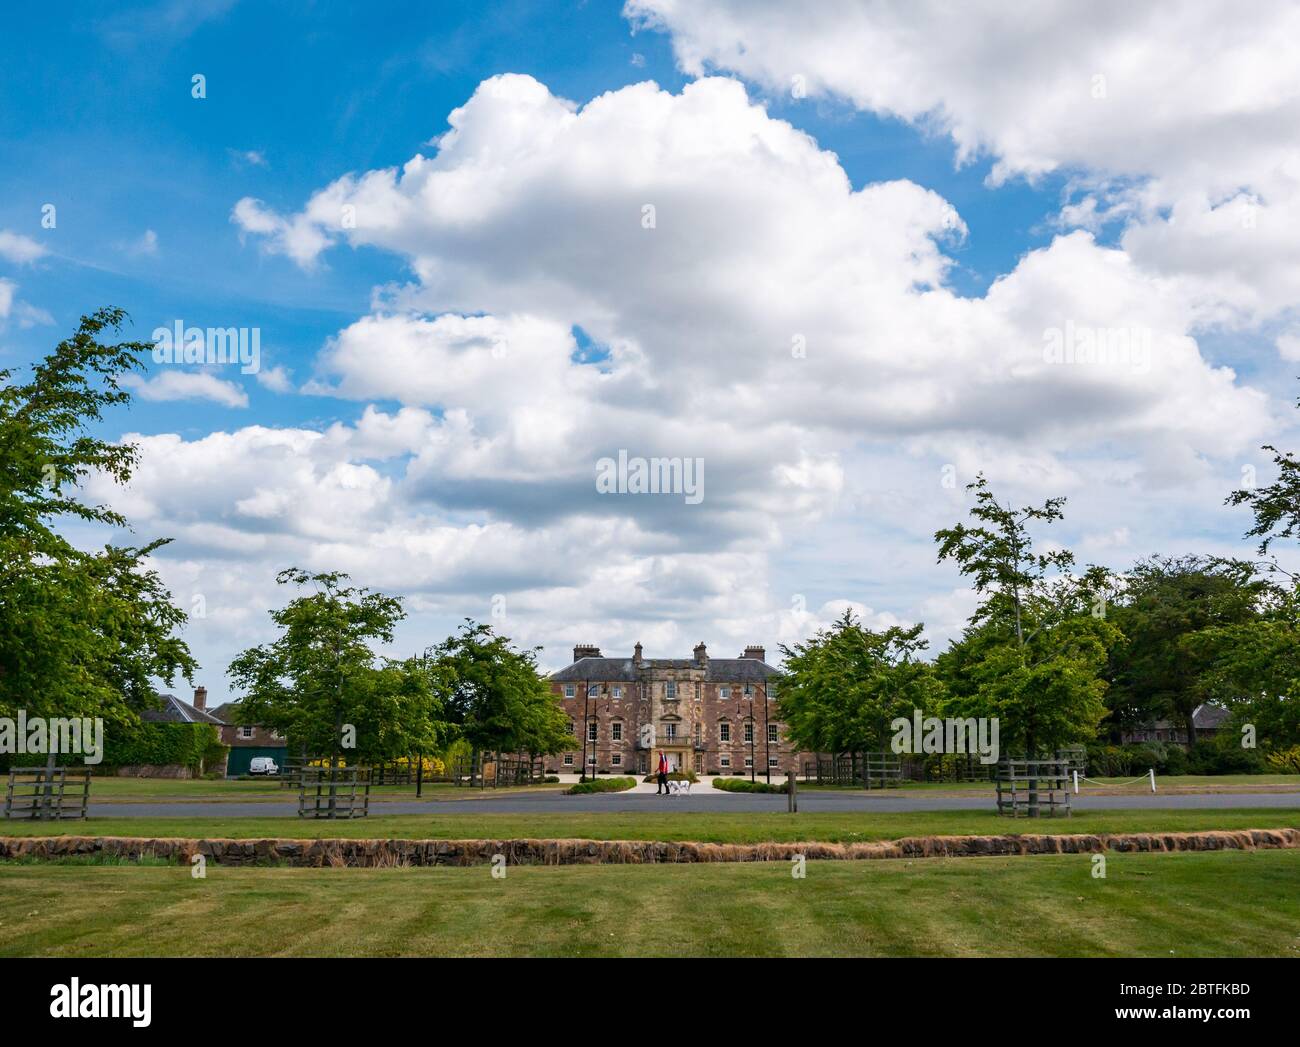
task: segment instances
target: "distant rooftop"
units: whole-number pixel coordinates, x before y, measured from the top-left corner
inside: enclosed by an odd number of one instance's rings
[[[573,664],[550,675],[551,680],[561,682],[593,680],[635,682],[654,670],[703,670],[705,682],[734,683],[762,683],[779,671],[765,662],[765,648],[758,646],[747,647],[743,656],[735,658],[709,658],[705,644],[696,645],[694,658],[643,658],[641,645],[637,643],[633,655],[625,657],[603,657],[598,647],[583,644],[575,647]]]
[[[207,723],[219,726],[223,725],[223,721],[215,716],[170,694],[161,694],[157,696],[163,705],[160,709],[150,709],[141,713],[141,719],[147,722],[199,723]]]

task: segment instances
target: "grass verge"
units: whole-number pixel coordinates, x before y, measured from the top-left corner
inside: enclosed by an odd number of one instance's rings
[[[1264,828],[1300,828],[1300,808],[1244,808],[1236,809],[1120,809],[1080,813],[1071,818],[1020,820],[1001,818],[989,811],[869,812],[700,812],[684,811],[537,813],[533,814],[475,813],[376,815],[363,819],[335,821],[252,817],[101,818],[53,823],[0,820],[0,834],[14,836],[57,835],[97,835],[255,839],[269,837],[312,838],[570,838],[748,843],[799,841],[847,842],[897,838],[914,835],[992,835],[1012,832],[1058,833],[1145,832]]]
[[[0,956],[456,956],[469,955],[542,956],[1295,956],[1300,954],[1300,851],[1108,856],[1106,879],[1093,879],[1090,855],[852,863],[810,862],[801,880],[786,865],[509,867],[505,879],[493,879],[488,869],[353,869],[213,868],[199,881],[184,867],[6,866],[0,901]],[[674,913],[672,935],[641,934],[666,912]]]

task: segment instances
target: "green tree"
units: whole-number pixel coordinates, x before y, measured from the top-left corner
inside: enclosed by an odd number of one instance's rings
[[[104,343],[103,331],[119,331],[127,318],[121,309],[107,308],[82,318],[75,334],[34,367],[29,381],[16,381],[13,370],[0,370],[0,711],[10,714],[22,707],[31,715],[104,717],[110,727],[137,724],[139,711],[155,705],[154,679],[170,684],[178,673],[191,680],[196,666],[184,642],[175,633],[187,620],[147,561],[165,540],[136,547],[107,547],[92,553],[74,546],[58,529],[64,521],[124,528],[128,522],[113,509],[84,501],[83,483],[94,474],[127,483],[139,458],[135,446],[107,441],[92,433],[109,408],[126,405],[130,395],[119,386],[121,375],[140,368],[140,357],[152,347],[141,342]]]
[[[932,666],[919,658],[928,644],[921,636],[923,626],[891,627],[877,632],[867,628],[848,610],[828,629],[821,630],[810,640],[790,647],[783,645],[784,666],[779,682],[779,712],[794,746],[820,752],[849,753],[884,750],[891,735],[890,722],[898,716],[910,719],[917,708],[926,714],[935,708],[943,693]]]
[[[1242,625],[1248,634],[1260,621],[1259,605],[1267,583],[1256,577],[1253,563],[1201,556],[1152,557],[1138,563],[1125,579],[1122,595],[1112,607],[1110,620],[1121,630],[1126,640],[1111,651],[1107,700],[1115,730],[1165,718],[1183,722],[1188,733],[1189,749],[1196,746],[1193,712],[1201,704],[1216,697],[1222,688],[1221,647],[1198,636],[1206,630]]]
[[[1106,710],[1104,670],[1108,650],[1121,636],[1105,619],[1107,598],[1113,584],[1110,573],[1096,566],[1076,573],[1074,555],[1066,548],[1036,554],[1030,527],[1062,520],[1065,498],[1050,499],[1040,507],[1012,508],[999,504],[982,474],[967,488],[975,494],[974,527],[960,523],[936,533],[939,561],[954,560],[982,599],[962,640],[939,664],[952,693],[944,712],[962,717],[998,717],[1002,748],[1020,747],[1030,756],[1093,737]]]
[[[1187,642],[1192,657],[1210,666],[1205,678],[1206,691],[1233,711],[1235,731],[1249,724],[1254,730],[1258,748],[1277,750],[1300,744],[1300,631],[1300,586],[1269,581],[1264,584],[1253,619],[1211,626],[1190,637]]]
[[[1214,655],[1222,699],[1233,707],[1238,722],[1254,724],[1259,740],[1277,749],[1300,743],[1300,627],[1300,577],[1281,568],[1271,555],[1273,543],[1279,539],[1300,539],[1300,457],[1265,444],[1278,470],[1278,478],[1266,487],[1236,490],[1226,499],[1229,505],[1249,505],[1255,520],[1245,537],[1259,538],[1258,555],[1269,558],[1263,566],[1272,578],[1261,596],[1259,619],[1246,625],[1224,625],[1206,631],[1201,640]]]
[[[1300,459],[1291,453],[1279,451],[1274,445],[1264,445],[1262,449],[1273,454],[1273,464],[1278,468],[1279,476],[1273,483],[1261,488],[1240,489],[1227,496],[1226,505],[1249,505],[1255,520],[1246,537],[1261,539],[1258,551],[1261,556],[1268,556],[1272,543],[1279,539],[1300,539]]]
[[[443,744],[446,732],[433,668],[424,657],[404,660],[379,659],[371,644],[392,643],[394,628],[405,616],[400,600],[365,588],[346,585],[348,575],[338,572],[311,573],[292,567],[277,574],[278,584],[315,588],[269,614],[281,632],[274,642],[245,650],[231,664],[228,672],[236,688],[246,693],[235,713],[240,723],[262,725],[279,731],[314,757],[329,756],[331,768],[343,757],[360,763],[437,750]]]
[[[467,619],[457,632],[431,650],[439,690],[457,736],[469,744],[476,767],[482,753],[527,753],[532,756],[553,754],[576,746],[564,709],[538,671],[536,650],[516,650],[507,637],[496,634],[490,626]]]

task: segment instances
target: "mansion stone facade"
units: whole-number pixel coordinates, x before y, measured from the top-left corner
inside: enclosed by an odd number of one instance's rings
[[[673,768],[703,774],[745,774],[763,778],[769,769],[773,781],[784,781],[788,772],[801,770],[802,761],[811,755],[792,750],[777,714],[773,680],[778,671],[766,663],[764,647],[750,646],[737,658],[710,658],[703,642],[696,646],[691,659],[644,659],[640,642],[630,657],[604,657],[596,646],[576,645],[572,664],[550,676],[551,686],[569,716],[579,749],[546,758],[547,773],[582,772],[584,735],[588,770],[600,774],[641,776],[653,772],[662,751]]]

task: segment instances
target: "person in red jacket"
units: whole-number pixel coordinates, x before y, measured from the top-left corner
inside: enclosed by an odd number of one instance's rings
[[[669,794],[668,781],[669,766],[666,754],[661,751],[658,764],[657,780],[658,784],[657,794]]]

